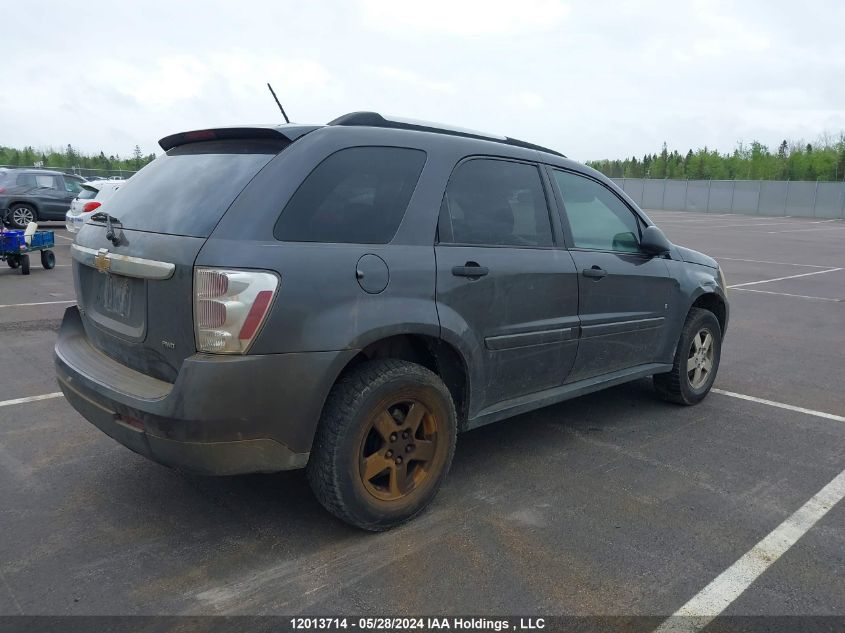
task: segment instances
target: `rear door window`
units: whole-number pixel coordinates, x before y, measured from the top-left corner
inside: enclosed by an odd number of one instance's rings
[[[403,218],[426,159],[426,153],[417,149],[386,147],[356,147],[338,151],[327,158],[309,174],[294,194],[282,212],[275,226],[274,234],[277,239],[287,241],[382,244],[392,240]]]
[[[109,214],[120,221],[124,229],[198,237],[208,237],[227,209],[251,180],[286,144],[278,141],[226,140],[199,142],[175,147],[146,166],[121,185],[120,189],[109,201]]]
[[[525,247],[550,247],[553,242],[548,206],[538,168],[533,165],[493,159],[472,159],[458,165],[451,177],[442,203],[438,233],[440,242],[479,245],[501,245]]]

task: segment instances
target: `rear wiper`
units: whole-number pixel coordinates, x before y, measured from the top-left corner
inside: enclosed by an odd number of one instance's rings
[[[122,225],[121,221],[118,218],[114,217],[107,213],[100,211],[91,216],[91,221],[105,221],[107,227],[106,238],[116,246],[118,246],[120,242],[120,238],[116,234],[114,228],[113,223]]]

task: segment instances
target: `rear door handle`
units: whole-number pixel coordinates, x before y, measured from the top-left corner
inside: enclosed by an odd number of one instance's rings
[[[487,275],[489,271],[488,267],[481,266],[476,262],[471,261],[462,266],[454,266],[452,269],[452,275],[457,276],[475,278],[481,277]]]
[[[597,280],[602,278],[607,275],[607,271],[595,265],[590,268],[582,270],[582,274],[587,277],[592,278]]]

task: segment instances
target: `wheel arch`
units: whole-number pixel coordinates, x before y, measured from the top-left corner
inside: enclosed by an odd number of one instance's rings
[[[694,299],[689,309],[696,308],[701,308],[712,312],[717,318],[723,337],[726,331],[728,320],[728,308],[726,300],[719,294],[713,291],[701,290]]]
[[[340,370],[334,382],[338,380],[348,371],[361,363],[369,360],[389,358],[403,360],[420,364],[438,375],[448,388],[453,399],[458,418],[458,427],[461,431],[465,425],[469,409],[470,379],[467,362],[463,355],[455,346],[432,334],[414,332],[410,333],[393,334],[370,341]]]
[[[30,200],[22,199],[11,199],[7,202],[7,206],[10,210],[14,205],[24,205],[30,207],[38,214],[40,213],[40,209],[38,204]]]

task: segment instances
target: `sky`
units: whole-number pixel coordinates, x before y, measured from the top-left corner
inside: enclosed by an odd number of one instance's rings
[[[278,122],[281,116],[265,85],[271,82],[293,122],[324,123],[346,112],[365,110],[446,123],[509,136],[551,147],[581,161],[658,152],[663,142],[681,151],[704,146],[730,152],[739,142],[759,140],[774,150],[782,139],[815,141],[822,133],[837,137],[845,128],[845,3],[840,0],[779,1],[535,0],[441,0],[268,1],[234,0],[111,2],[7,2],[2,23],[20,34],[33,30],[25,46],[7,45],[0,60],[0,146],[73,147],[83,151],[129,156],[137,143],[144,153],[160,152],[157,139],[178,131],[236,124]]]

